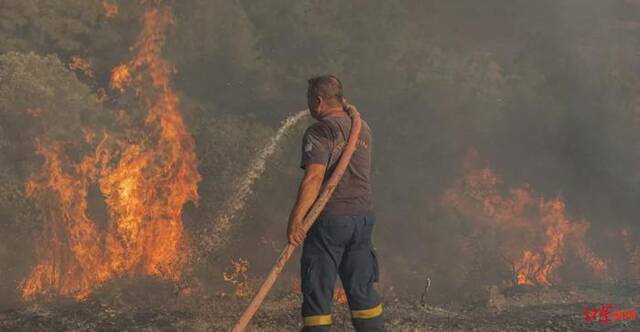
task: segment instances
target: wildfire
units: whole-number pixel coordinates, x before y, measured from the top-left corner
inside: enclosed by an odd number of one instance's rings
[[[102,2],[105,14],[108,17],[112,17],[116,16],[119,12],[119,7],[117,2],[108,0],[103,0],[103,2]]]
[[[62,145],[58,143],[37,143],[37,152],[45,158],[44,164],[38,173],[29,179],[26,185],[26,195],[37,202],[40,208],[45,214],[46,221],[40,242],[48,245],[36,248],[41,261],[33,270],[30,277],[23,284],[23,296],[28,298],[40,293],[55,292],[64,296],[70,296],[81,299],[86,297],[94,285],[102,283],[111,276],[111,271],[103,265],[103,251],[98,240],[100,236],[94,222],[86,216],[88,186],[95,169],[91,166],[96,162],[92,156],[85,157],[79,164],[74,164],[65,159]],[[91,273],[86,273],[87,268],[92,269]]]
[[[341,287],[336,287],[334,290],[333,301],[339,304],[347,304],[348,302],[346,291]],[[299,277],[293,277],[291,280],[291,287],[294,293],[301,293],[301,281]]]
[[[347,304],[348,302],[346,293],[344,289],[345,288],[340,287],[335,289],[333,298],[336,303],[341,304]]]
[[[131,75],[128,66],[124,64],[115,67],[112,71],[111,80],[111,84],[112,88],[122,91],[128,86],[131,80]]]
[[[170,64],[161,57],[167,29],[174,21],[169,6],[148,7],[143,16],[143,30],[135,46],[136,55],[128,66],[135,75],[134,83],[150,108],[145,123],[149,131],[159,130],[159,138],[153,142],[126,145],[122,151],[118,167],[105,169],[99,183],[118,231],[107,236],[107,246],[112,257],[119,257],[111,263],[117,270],[130,270],[142,262],[144,273],[178,280],[187,257],[187,253],[181,217],[183,205],[190,201],[198,201],[197,184],[201,178],[196,169],[197,161],[193,139],[186,127],[179,109],[179,100],[169,83],[172,72]],[[150,80],[151,90],[144,90]]]
[[[127,85],[113,82],[129,82],[133,76],[132,83],[148,108],[144,129],[152,137],[136,142],[110,140],[107,135],[97,146],[94,153],[76,164],[64,157],[63,143],[40,144],[37,152],[45,157],[45,162],[40,171],[27,182],[27,192],[44,213],[46,219],[42,238],[37,249],[40,261],[23,285],[23,296],[27,299],[38,294],[71,296],[79,300],[86,298],[94,289],[115,276],[125,276],[139,273],[176,281],[180,279],[189,254],[189,249],[181,218],[183,206],[189,201],[197,202],[197,185],[201,178],[196,169],[197,163],[193,139],[185,125],[179,107],[179,99],[170,86],[171,65],[161,57],[166,31],[174,23],[170,7],[158,3],[144,1],[147,7],[142,18],[143,29],[134,48],[135,56],[129,64],[115,67],[112,82],[113,88],[124,89]],[[99,231],[94,222],[87,217],[87,187],[96,182],[105,199],[108,210],[108,226]],[[86,134],[88,141],[96,135]]]
[[[495,227],[508,237],[504,246],[505,257],[510,258],[513,265],[515,282],[519,284],[540,285],[550,285],[559,280],[555,272],[562,263],[569,248],[573,249],[578,257],[598,276],[602,276],[607,270],[607,263],[595,255],[586,243],[585,236],[590,226],[589,222],[583,220],[573,221],[566,215],[565,204],[560,198],[548,199],[538,196],[527,186],[510,190],[506,195],[497,190],[501,182],[492,169],[487,166],[478,168],[478,157],[476,151],[471,151],[465,162],[465,177],[456,186],[445,193],[443,201],[446,206],[452,207],[475,222]]]
[[[71,57],[71,61],[69,64],[69,69],[74,70],[79,70],[84,73],[87,77],[94,78],[95,78],[95,74],[92,68],[91,63],[90,61],[81,57],[77,56],[73,56]]]
[[[239,260],[232,261],[232,269],[225,271],[223,275],[224,281],[225,281],[235,286],[235,295],[238,297],[247,297],[251,295],[252,291],[246,273],[248,271],[249,263],[248,261],[242,258],[237,259]]]

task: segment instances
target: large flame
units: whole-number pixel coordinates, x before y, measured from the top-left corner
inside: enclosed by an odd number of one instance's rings
[[[39,293],[54,293],[65,296],[72,296],[79,299],[86,297],[94,286],[102,283],[112,275],[111,271],[104,266],[104,251],[100,240],[101,236],[94,222],[86,216],[88,187],[94,171],[95,159],[90,156],[84,158],[79,164],[73,164],[64,157],[63,146],[57,143],[37,143],[37,150],[45,159],[44,165],[26,184],[26,196],[35,200],[44,214],[46,220],[37,251],[40,261],[33,270],[30,277],[23,283],[23,295],[27,298]]]
[[[145,274],[178,279],[186,259],[186,254],[181,216],[185,202],[198,200],[197,185],[201,178],[197,171],[197,162],[193,140],[185,125],[179,109],[179,99],[170,87],[171,65],[161,57],[167,28],[174,22],[169,6],[149,7],[143,15],[143,30],[136,45],[137,55],[129,65],[130,71],[135,73],[135,83],[150,107],[145,123],[149,130],[159,129],[159,139],[152,144],[133,144],[126,146],[122,152],[119,164],[113,169],[105,169],[99,182],[116,228],[107,235],[107,247],[111,257],[112,268],[118,271],[128,271],[141,264]],[[145,91],[147,77],[151,80],[152,91]]]
[[[585,236],[591,224],[584,220],[572,220],[567,216],[564,203],[560,198],[548,199],[536,195],[534,191],[527,186],[510,190],[508,194],[502,194],[499,189],[500,180],[490,167],[478,167],[478,159],[477,152],[471,150],[465,162],[465,177],[453,188],[447,191],[444,197],[445,205],[452,207],[473,221],[482,225],[495,227],[507,237],[503,249],[504,255],[512,264],[516,284],[543,285],[550,285],[560,280],[555,272],[565,258],[568,249],[572,248],[577,256],[599,277],[606,273],[607,263],[595,255],[586,243]]]
[[[149,109],[143,130],[154,138],[136,142],[122,141],[106,145],[106,137],[97,147],[95,153],[76,164],[64,157],[63,143],[38,144],[38,152],[46,158],[40,171],[27,182],[27,194],[37,202],[46,219],[43,236],[37,247],[40,260],[27,280],[23,281],[23,296],[27,299],[38,294],[71,296],[79,300],[85,298],[97,287],[114,276],[130,275],[138,273],[173,280],[180,280],[189,254],[189,249],[181,218],[183,206],[189,201],[198,201],[197,185],[201,178],[198,172],[193,139],[186,127],[179,109],[179,99],[169,84],[173,68],[162,56],[166,32],[173,22],[173,16],[169,7],[155,2],[145,2],[146,8],[142,20],[143,29],[134,48],[135,56],[131,62],[117,67],[113,73],[112,82],[130,81]],[[97,183],[105,199],[109,214],[108,225],[102,232],[86,214],[88,186],[93,182]],[[116,89],[125,89],[127,84],[112,84]]]

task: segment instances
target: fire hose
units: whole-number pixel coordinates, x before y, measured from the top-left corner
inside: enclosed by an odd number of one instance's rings
[[[348,165],[355,150],[361,127],[361,121],[359,112],[352,106],[345,103],[345,109],[352,119],[352,124],[348,140],[346,145],[335,169],[331,176],[325,185],[319,196],[303,220],[303,232],[306,234],[312,226],[330,198],[342,177]],[[262,303],[297,246],[293,245],[289,243],[283,250],[260,288],[231,331],[234,332],[243,332]]]

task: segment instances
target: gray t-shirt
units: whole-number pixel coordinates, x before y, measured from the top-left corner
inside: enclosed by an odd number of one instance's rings
[[[330,199],[324,209],[323,214],[340,216],[351,215],[365,215],[372,213],[370,179],[372,140],[369,126],[363,119],[356,150],[353,155],[348,167]],[[328,166],[323,183],[326,183],[333,172],[348,138],[351,127],[351,118],[346,115],[339,117],[327,117],[311,125],[306,131],[303,137],[301,166],[303,170],[308,164],[322,164]]]

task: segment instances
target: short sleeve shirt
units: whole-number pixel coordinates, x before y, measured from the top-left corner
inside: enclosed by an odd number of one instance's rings
[[[370,180],[372,137],[368,124],[363,120],[360,134],[355,151],[348,167],[322,213],[332,215],[364,215],[372,212]],[[328,180],[336,166],[350,133],[351,125],[351,118],[347,116],[327,117],[315,123],[308,128],[303,136],[301,166],[304,170],[308,164],[321,164],[327,167],[324,182]]]

